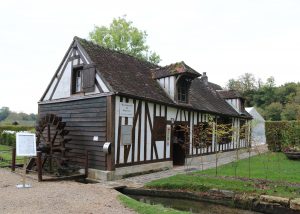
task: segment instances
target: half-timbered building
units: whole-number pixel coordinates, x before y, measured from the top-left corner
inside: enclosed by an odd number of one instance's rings
[[[219,151],[228,151],[248,145],[247,134],[240,135],[242,124],[247,124],[251,117],[244,109],[242,97],[236,97],[231,99],[221,87],[208,81],[206,73],[201,74],[182,62],[176,63],[163,67],[143,61],[122,53],[104,48],[86,40],[75,37],[71,44],[39,103],[39,117],[50,113],[60,116],[66,124],[66,128],[69,132],[68,136],[71,140],[67,144],[69,154],[82,154],[85,150],[89,150],[89,165],[91,176],[95,178],[111,179],[128,174],[136,173],[184,164],[184,159],[209,154]],[[228,128],[228,133],[226,137],[218,135],[218,124],[225,124]],[[108,150],[102,149],[105,143],[109,148]]]

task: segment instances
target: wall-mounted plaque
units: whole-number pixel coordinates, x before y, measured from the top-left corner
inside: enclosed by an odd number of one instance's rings
[[[19,156],[36,156],[36,135],[32,133],[16,133],[16,155]]]
[[[120,112],[119,112],[121,117],[134,117],[134,104],[130,103],[128,103],[120,102]]]
[[[132,125],[122,125],[121,128],[121,141],[123,145],[131,145],[132,141]]]

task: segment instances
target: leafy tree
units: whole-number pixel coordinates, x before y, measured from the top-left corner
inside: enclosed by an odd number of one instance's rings
[[[277,102],[273,102],[275,103],[272,103],[265,108],[265,115],[267,120],[276,121],[280,121],[281,119],[281,113],[283,108],[281,103]]]
[[[257,88],[256,84],[256,80],[253,74],[249,73],[245,73],[237,79],[230,79],[227,84],[227,88],[228,88],[232,90],[236,90],[242,93],[246,92],[247,91],[255,90]]]
[[[251,73],[245,73],[244,75],[240,76],[239,80],[240,80],[243,86],[243,92],[247,91],[251,91],[256,89],[257,88],[256,84],[256,80],[253,74]]]
[[[37,120],[37,115],[32,113],[28,116],[30,116],[30,120],[34,121]]]
[[[300,105],[300,86],[299,88],[298,86],[297,91],[294,98],[293,102]]]
[[[30,116],[28,114],[21,112],[19,113],[18,113],[22,120],[26,120],[26,121],[30,120]]]
[[[229,79],[227,83],[227,88],[230,90],[235,90],[240,92],[243,91],[242,85],[240,81],[238,80],[233,79]]]
[[[8,107],[2,107],[0,110],[0,121],[5,120],[8,116],[10,113],[10,111]]]
[[[146,43],[147,34],[146,31],[142,31],[137,28],[133,26],[131,21],[126,20],[126,16],[114,18],[112,22],[109,27],[103,26],[99,27],[95,26],[93,31],[89,33],[89,36],[92,41],[102,46],[128,54],[143,60],[145,60],[155,64],[159,63],[161,59],[159,55],[149,50],[149,46]]]
[[[287,104],[283,110],[281,114],[281,118],[284,120],[295,120],[300,119],[300,105],[294,104],[296,103],[290,103],[292,104]]]
[[[269,76],[271,77],[267,78],[267,82],[263,85],[269,88],[271,88],[275,87],[275,80],[273,76]]]
[[[265,82],[259,78],[256,82],[254,75],[246,73],[235,79],[229,79],[227,83],[227,88],[239,91],[245,99],[245,106],[255,106],[260,109],[260,113],[268,120],[280,120],[281,118],[285,120],[291,120],[300,119],[299,111],[296,109],[300,108],[300,83],[296,83],[292,82],[276,87],[274,77],[269,77]]]

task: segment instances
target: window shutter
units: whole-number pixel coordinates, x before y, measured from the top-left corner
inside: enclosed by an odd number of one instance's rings
[[[93,67],[89,67],[91,68],[85,68],[82,73],[82,86],[83,92],[94,92],[95,88],[95,68]]]

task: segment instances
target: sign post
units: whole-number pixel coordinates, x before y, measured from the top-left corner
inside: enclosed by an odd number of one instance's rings
[[[26,184],[25,178],[26,180],[26,157],[35,156],[36,156],[36,138],[35,134],[31,133],[25,133],[19,132],[21,133],[16,133],[16,156],[23,156],[24,158],[24,172],[22,182],[22,184],[19,184],[15,186],[18,188],[30,188],[31,186],[32,185]]]

